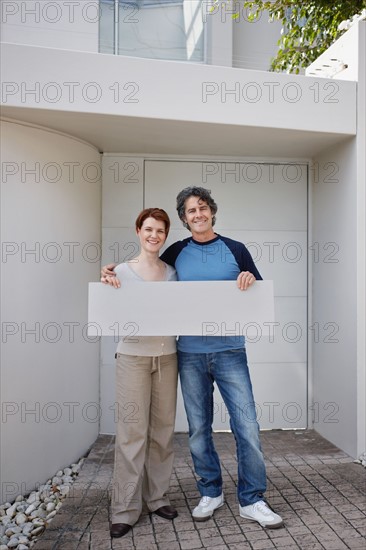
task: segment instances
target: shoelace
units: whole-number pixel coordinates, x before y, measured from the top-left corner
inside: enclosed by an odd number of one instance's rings
[[[204,507],[211,505],[212,500],[219,497],[214,497],[204,496],[200,498],[199,506]]]
[[[254,504],[254,508],[256,509],[264,515],[268,516],[273,514],[271,512],[271,511],[268,506],[264,501],[259,501]]]

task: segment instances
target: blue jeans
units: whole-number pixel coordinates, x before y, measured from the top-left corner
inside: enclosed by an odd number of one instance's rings
[[[256,417],[256,413],[245,349],[234,349],[226,351],[213,353],[190,353],[178,351],[178,363],[182,392],[189,425],[189,445],[196,473],[200,478],[197,485],[202,496],[218,497],[222,491],[222,478],[219,458],[215,449],[212,435],[214,382],[216,382],[228,411],[230,419],[230,426],[236,441],[238,465],[238,500],[242,507],[263,499],[266,488],[266,471],[259,438],[259,427]]]

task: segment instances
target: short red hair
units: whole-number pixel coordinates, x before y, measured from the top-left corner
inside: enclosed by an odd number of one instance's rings
[[[166,235],[168,236],[169,231],[170,227],[170,220],[168,215],[163,209],[157,208],[148,208],[141,211],[137,218],[135,223],[136,231],[140,229],[146,219],[150,217],[156,220],[164,222]]]

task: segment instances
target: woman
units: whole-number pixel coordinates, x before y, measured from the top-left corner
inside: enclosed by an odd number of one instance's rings
[[[170,505],[167,493],[173,466],[173,451],[172,444],[175,419],[177,376],[176,343],[175,337],[134,337],[130,339],[124,337],[118,344],[116,358],[116,395],[118,410],[118,419],[116,433],[114,478],[112,501],[112,513],[110,531],[112,537],[123,537],[140,518],[143,500],[150,511],[166,519],[172,520],[178,515],[176,510]],[[159,253],[167,238],[170,226],[170,219],[164,210],[156,208],[142,210],[136,221],[136,231],[140,241],[141,249],[140,254],[131,261],[118,265],[115,270],[117,277],[102,276],[102,282],[118,287],[120,281],[165,281],[176,280],[176,271],[159,259]]]

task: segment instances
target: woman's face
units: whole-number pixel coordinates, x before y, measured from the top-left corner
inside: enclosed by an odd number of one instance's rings
[[[150,217],[145,219],[143,223],[141,228],[136,231],[139,237],[142,249],[149,252],[159,252],[165,242],[167,236],[166,233],[165,223],[161,220],[157,220],[154,218]]]

